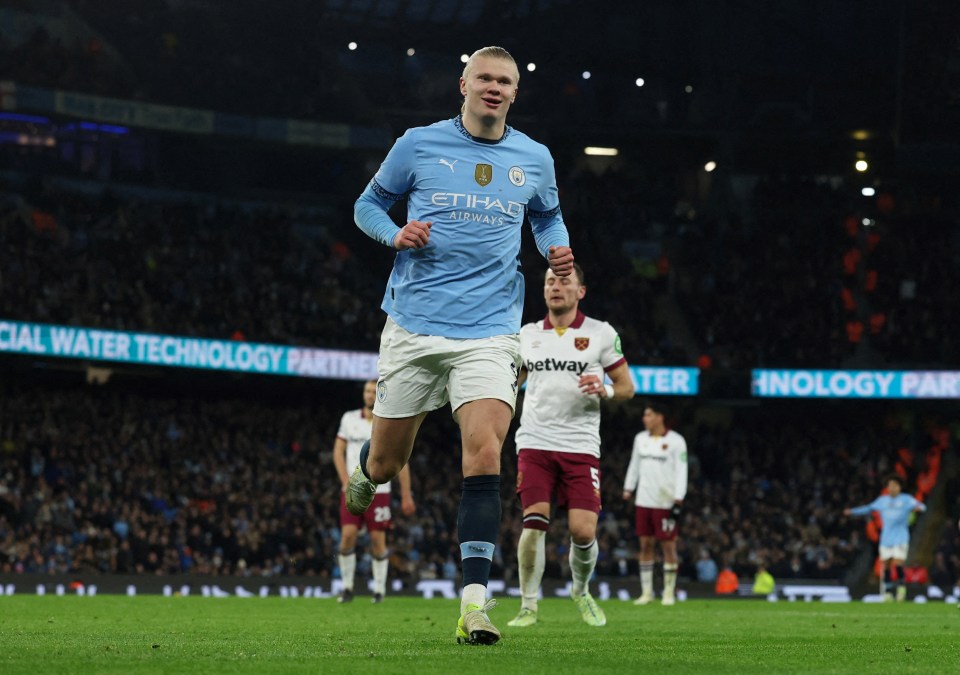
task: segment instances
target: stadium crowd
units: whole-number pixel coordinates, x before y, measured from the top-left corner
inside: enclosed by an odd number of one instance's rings
[[[574,250],[588,277],[584,311],[617,327],[632,365],[697,365],[741,370],[756,366],[816,367],[960,364],[960,239],[918,195],[883,193],[867,200],[852,184],[784,177],[763,178],[738,191],[732,183],[714,191],[732,199],[695,208],[681,197],[680,179],[624,162],[599,174],[573,162],[558,164],[562,204]],[[352,389],[340,382],[333,393],[266,400],[225,394],[26,384],[0,381],[0,572],[336,576],[338,482],[329,457],[337,422]],[[210,197],[186,201],[140,192],[69,190],[47,181],[26,186],[0,184],[0,317],[14,320],[335,348],[376,350],[384,316],[378,310],[390,254],[358,233],[347,210],[318,214],[305,207],[230,202]],[[871,548],[862,523],[841,517],[843,506],[870,501],[893,464],[899,439],[878,421],[867,421],[853,429],[827,420],[787,421],[742,413],[729,425],[679,420],[691,448],[691,486],[682,521],[681,578],[703,580],[725,566],[748,578],[761,562],[778,578],[842,578],[858,554]],[[110,40],[64,41],[41,29],[17,46],[0,45],[0,72],[23,83],[236,113],[323,119],[335,97],[337,115],[362,123],[382,123],[382,108],[403,103],[395,88],[360,88],[350,68],[322,67],[342,60],[323,40],[292,39],[282,57],[264,40],[276,27],[239,17],[234,25],[212,25],[214,15],[161,2],[124,3],[74,0],[69,4]],[[456,427],[442,411],[425,425],[411,461],[419,513],[398,523],[391,537],[393,574],[408,579],[457,576],[458,551],[448,476],[459,475]],[[605,412],[599,574],[636,575],[633,509],[619,497],[633,435],[642,428],[638,403]],[[492,575],[514,579],[521,513],[513,491],[515,467],[509,442],[504,460],[504,531]],[[556,517],[548,535],[546,577],[567,578],[566,521]],[[456,97],[425,74],[403,71],[423,104],[455,112]],[[527,320],[537,319],[543,305],[539,275],[544,268],[526,236]],[[955,582],[960,569],[957,542],[946,537],[930,574]],[[675,304],[691,331],[687,340],[668,330],[657,303]]]
[[[707,215],[693,219],[674,214],[676,186],[659,184],[637,170],[612,170],[600,176],[574,168],[560,183],[573,246],[587,275],[587,312],[610,321],[620,332],[631,362],[742,369],[761,366],[822,367],[951,367],[960,363],[960,353],[951,337],[960,329],[960,239],[939,219],[910,216],[870,219],[872,227],[844,222],[843,189],[808,182],[759,184],[745,208],[754,212],[752,224],[740,224],[732,213],[722,223]],[[164,197],[124,196],[119,192],[87,193],[39,183],[26,187],[0,187],[0,315],[10,319],[273,343],[377,349],[382,320],[379,311],[383,277],[370,270],[389,267],[390,253],[366,240],[340,208],[318,212],[292,204],[249,204],[207,198],[191,202]],[[540,275],[545,266],[528,239],[522,256],[527,275],[526,318],[533,321],[542,302]],[[662,306],[675,306],[691,330],[686,341],[667,328]]]
[[[677,242],[678,295],[699,344],[715,365],[737,368],[766,367],[812,367],[957,366],[960,355],[951,336],[958,330],[957,305],[960,289],[960,234],[923,201],[928,198],[904,189],[895,197],[887,191],[866,199],[853,186],[801,178],[769,177],[758,180],[738,208],[721,218],[703,218],[682,230]]]
[[[376,348],[382,321],[370,308],[382,292],[379,279],[374,284],[364,270],[369,261],[361,261],[342,240],[310,218],[277,206],[251,210],[240,207],[142,201],[105,194],[97,198],[52,189],[29,201],[15,192],[0,196],[0,256],[3,260],[1,312],[6,318],[127,330],[293,344],[322,343],[318,346]]]
[[[17,320],[261,342],[376,350],[383,321],[379,307],[385,275],[369,273],[376,264],[388,269],[390,253],[366,239],[344,213],[311,215],[307,209],[267,204],[255,206],[209,200],[206,204],[127,197],[108,192],[92,195],[45,185],[22,190],[0,190],[0,316]],[[590,309],[616,323],[633,358],[646,363],[685,363],[687,358],[652,315],[658,280],[633,273],[630,260],[616,248],[605,253],[602,239],[582,228],[577,232],[589,283],[599,289],[590,296]],[[528,272],[527,307],[542,307],[541,272],[545,268],[530,240],[523,259]],[[575,219],[603,200],[601,192],[570,205]]]
[[[0,409],[0,572],[53,574],[144,573],[272,576],[291,574],[337,577],[339,482],[330,457],[341,407],[357,387],[340,384],[321,394],[277,394],[265,403],[261,393],[222,383],[212,391],[144,391],[135,384],[57,387],[24,383],[3,383]],[[869,425],[855,434],[825,422],[802,426],[752,415],[725,430],[706,424],[692,432],[691,487],[684,511],[680,547],[682,579],[697,580],[700,559],[731,566],[743,579],[764,562],[776,578],[842,579],[856,554],[873,546],[864,535],[864,522],[841,517],[843,506],[875,497],[880,477],[892,467],[893,439]],[[398,515],[389,538],[393,579],[457,578],[456,513],[449,509],[449,476],[457,474],[459,458],[456,426],[440,411],[425,424],[410,464],[418,513],[409,519]],[[637,573],[632,507],[619,497],[633,434],[641,429],[639,403],[611,408],[604,424],[603,493],[598,574],[623,577]],[[504,454],[503,533],[494,562],[493,576],[511,580],[516,578],[515,543],[521,527],[521,509],[514,493],[516,462],[510,442]],[[557,516],[548,535],[546,578],[567,578],[566,519]],[[370,559],[360,557],[361,574]]]

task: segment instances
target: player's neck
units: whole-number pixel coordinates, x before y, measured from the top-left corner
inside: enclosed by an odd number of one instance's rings
[[[663,437],[666,432],[666,426],[662,427],[656,428],[651,428],[649,432],[650,432],[651,436],[656,437]]]
[[[554,328],[568,328],[576,319],[578,312],[578,308],[575,306],[569,310],[560,314],[557,314],[552,311],[548,311],[548,314],[550,322]]]
[[[464,128],[474,137],[487,140],[498,141],[503,137],[505,130],[505,119],[492,120],[488,123],[485,119],[479,118],[468,113],[462,114],[462,123]]]

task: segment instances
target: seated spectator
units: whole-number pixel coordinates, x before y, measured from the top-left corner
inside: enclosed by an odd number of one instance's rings
[[[775,591],[776,585],[774,578],[762,563],[757,568],[751,592],[755,595],[769,595]]]
[[[707,583],[714,583],[718,576],[718,569],[716,563],[712,558],[707,548],[703,547],[700,550],[700,557],[696,564],[696,578],[698,582]]]
[[[729,565],[725,565],[717,578],[715,586],[715,592],[720,595],[727,595],[736,594],[739,586],[739,578]]]

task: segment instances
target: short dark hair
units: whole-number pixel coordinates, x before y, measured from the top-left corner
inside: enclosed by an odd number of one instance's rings
[[[670,410],[668,405],[661,401],[651,399],[647,399],[644,404],[644,409],[650,408],[654,412],[661,415],[666,419],[668,417]]]
[[[899,475],[894,473],[887,476],[884,481],[885,485],[891,481],[895,481],[899,485],[902,490],[904,486],[903,478]]]

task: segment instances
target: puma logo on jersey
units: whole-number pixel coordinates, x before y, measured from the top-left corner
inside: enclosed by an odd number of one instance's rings
[[[456,159],[451,162],[445,159],[439,159],[439,164],[446,166],[450,169],[452,173],[455,173],[454,165],[458,162]]]
[[[588,363],[575,361],[571,360],[567,361],[549,358],[537,361],[526,361],[526,367],[528,371],[566,371],[578,375],[583,374],[589,365]]]

